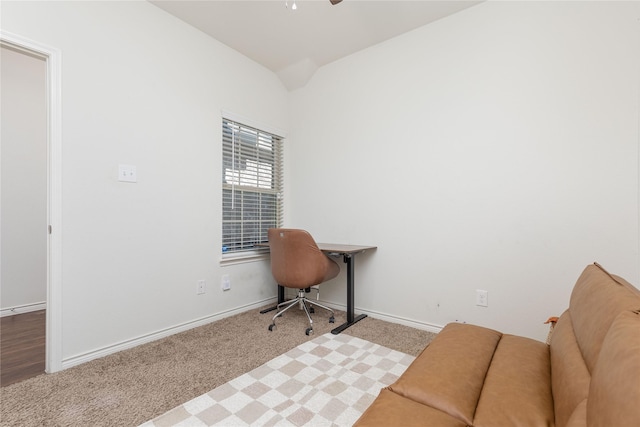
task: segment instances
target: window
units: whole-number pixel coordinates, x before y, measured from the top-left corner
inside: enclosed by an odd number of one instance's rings
[[[223,139],[222,191],[223,195],[222,254],[238,253],[255,250],[256,244],[268,241],[267,230],[282,225],[282,138],[277,136],[231,120],[222,118]]]

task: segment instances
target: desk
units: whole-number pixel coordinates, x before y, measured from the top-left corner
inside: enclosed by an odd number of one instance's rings
[[[344,261],[347,265],[347,321],[343,324],[335,328],[331,331],[334,336],[338,334],[367,316],[366,314],[361,314],[355,317],[355,304],[354,299],[355,289],[355,270],[354,259],[356,254],[378,248],[375,246],[351,245],[327,243],[317,243],[320,250],[326,254],[332,256],[342,256]],[[284,301],[284,287],[278,285],[278,304]],[[260,311],[262,313],[274,310],[276,307]]]

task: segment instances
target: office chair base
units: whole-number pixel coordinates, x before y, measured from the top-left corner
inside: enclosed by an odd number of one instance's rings
[[[273,316],[272,321],[268,328],[270,332],[276,327],[275,323],[275,319],[282,316],[285,312],[296,305],[299,305],[305,312],[309,321],[309,328],[306,329],[305,333],[307,336],[313,334],[313,321],[310,314],[315,312],[313,305],[325,309],[331,313],[329,320],[329,323],[335,323],[334,311],[330,308],[319,303],[312,301],[305,297],[305,291],[301,288],[297,298],[281,303],[277,305],[278,312]],[[280,306],[286,306],[284,309],[280,310]]]

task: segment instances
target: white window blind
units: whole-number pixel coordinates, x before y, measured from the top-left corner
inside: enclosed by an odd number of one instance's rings
[[[257,243],[268,242],[267,232],[268,228],[279,227],[282,223],[282,138],[264,131],[224,118],[222,122],[223,134],[223,164],[222,189],[223,194],[222,253],[224,254],[255,250]]]

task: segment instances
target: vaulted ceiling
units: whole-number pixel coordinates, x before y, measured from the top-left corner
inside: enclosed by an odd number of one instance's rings
[[[480,1],[434,0],[393,1],[387,0],[345,0],[333,6],[329,0],[296,0],[294,9],[292,0],[225,1],[213,0],[150,0],[150,2],[266,67],[276,73],[290,91],[304,86],[319,67],[366,48],[477,4]]]

